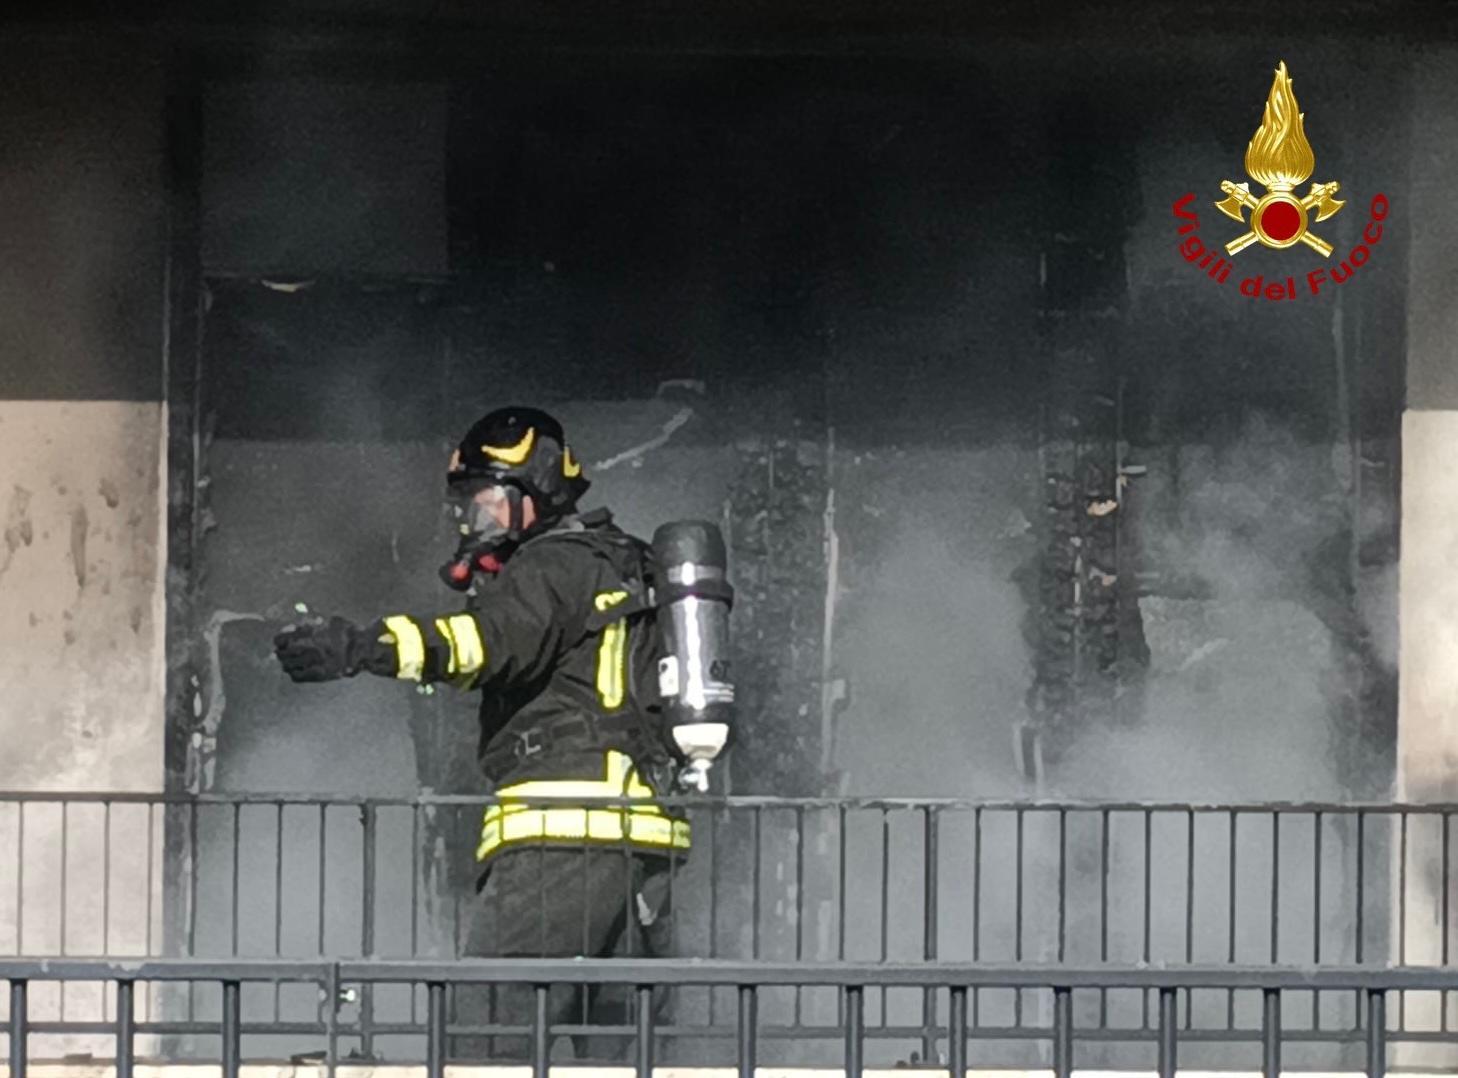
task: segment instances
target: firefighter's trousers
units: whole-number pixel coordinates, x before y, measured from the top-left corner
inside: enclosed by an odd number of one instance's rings
[[[514,847],[492,858],[461,953],[471,957],[665,957],[672,951],[671,901],[677,874],[668,856],[622,847],[536,847]],[[536,994],[532,985],[461,986],[456,989],[453,1025],[489,1025],[524,1027],[521,1033],[454,1037],[449,1055],[464,1062],[521,1062],[530,1060]],[[558,984],[549,991],[547,1015],[549,1026],[610,1025],[625,1027],[622,1035],[572,1036],[574,1058],[608,1062],[629,1058],[634,1017],[629,987],[584,988]],[[655,992],[656,1026],[667,1019],[667,992]]]

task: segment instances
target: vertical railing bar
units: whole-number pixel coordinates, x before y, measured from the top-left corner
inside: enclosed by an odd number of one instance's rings
[[[198,914],[199,874],[199,803],[192,800],[189,804],[189,829],[188,842],[189,848],[188,873],[187,944],[187,957],[197,957],[196,937]],[[190,979],[187,983],[188,1021],[196,1021],[196,982]]]
[[[1109,910],[1108,891],[1110,868],[1110,809],[1104,808],[1100,814],[1100,962],[1107,963],[1109,954]],[[1100,1010],[1099,1029],[1106,1028],[1108,1017],[1108,989],[1100,987]]]
[[[586,837],[590,834],[590,811],[584,808],[582,818],[584,840],[580,849],[582,930],[581,939],[581,953],[586,955],[591,953],[591,911],[592,907],[590,846]],[[590,1015],[590,1003],[589,994],[586,990],[579,992],[579,1000],[581,1004],[580,1020],[583,1025],[589,1024]],[[673,909],[671,898],[669,908]],[[630,881],[633,874],[628,874]],[[670,858],[670,866],[674,859]]]
[[[841,961],[845,960],[847,931],[846,922],[847,909],[848,845],[847,826],[848,820],[847,807],[843,804],[838,806],[838,873],[837,896],[838,907],[837,914],[837,958]]]
[[[1358,807],[1357,812],[1356,888],[1355,893],[1356,905],[1355,932],[1355,960],[1358,965],[1363,964],[1364,942],[1364,926],[1365,908],[1364,899],[1365,881],[1365,812]]]
[[[1442,903],[1440,915],[1441,925],[1441,964],[1447,967],[1450,963],[1450,836],[1450,813],[1445,810],[1441,813],[1442,855],[1441,883],[1442,893]],[[1449,1032],[1449,993],[1445,992],[1440,995],[1441,1024],[1439,1029],[1443,1032]]]
[[[1025,842],[1025,806],[1018,805],[1015,809],[1015,901],[1014,909],[1015,921],[1014,943],[1015,961],[1020,963],[1023,959],[1024,890]]]
[[[754,1078],[757,1062],[758,1027],[757,1012],[757,993],[754,985],[741,985],[739,990],[737,1067],[740,1078]]]
[[[61,800],[60,868],[59,885],[60,913],[59,940],[59,953],[63,956],[67,953],[68,903],[68,859],[69,803]],[[60,1020],[65,1021],[65,981],[59,984],[59,1004]]]
[[[1228,891],[1228,962],[1234,965],[1236,954],[1237,875],[1238,877],[1238,813],[1232,808],[1229,813],[1229,868]],[[1229,988],[1227,1002],[1227,1029],[1235,1029],[1235,989]]]
[[[968,1012],[966,987],[961,985],[950,988],[950,1004],[948,1057],[950,1078],[965,1078],[967,1070],[967,1056]]]
[[[9,1050],[9,1078],[25,1078],[28,1058],[27,1007],[27,982],[23,980],[12,980],[10,985]]]
[[[452,954],[458,957],[463,945],[461,887],[451,886]],[[451,806],[450,834],[460,833],[463,806]],[[452,988],[448,1005],[448,1014],[453,1015],[459,1020],[458,1004],[456,990]],[[446,879],[450,880],[449,862],[445,857],[436,855],[437,872],[443,872]],[[492,896],[493,915],[499,921],[499,893]],[[494,988],[492,994],[494,1000]]]
[[[548,997],[549,985],[535,985],[535,1001],[532,1030],[532,1056],[533,1078],[549,1078],[549,1061],[550,1031],[548,1027]]]
[[[68,908],[68,861],[69,803],[61,800],[61,826],[59,896],[60,901],[59,952],[63,957],[67,950]],[[66,1019],[67,982],[61,981],[57,986],[59,1018],[64,1023]]]
[[[719,862],[720,858],[720,844],[719,840],[720,822],[720,808],[716,806],[710,809],[710,869],[709,892],[710,946],[710,957],[718,957]]]
[[[1441,964],[1445,966],[1450,965],[1450,857],[1451,837],[1450,833],[1451,815],[1445,810],[1441,813],[1442,835],[1442,881],[1443,899],[1440,916],[1441,922]]]
[[[846,1078],[863,1078],[864,1068],[863,1052],[864,1044],[864,1011],[863,988],[859,986],[848,986],[843,990],[846,1017],[845,1026],[845,1070]]]
[[[1158,1023],[1158,1049],[1157,1066],[1158,1078],[1175,1078],[1177,1069],[1178,1036],[1177,996],[1175,988],[1161,988],[1159,992]],[[1186,996],[1188,1011],[1190,995],[1187,989]]]
[[[223,982],[222,1015],[222,1078],[238,1078],[241,1064],[241,1036],[240,1031],[241,1017],[240,982],[233,980]]]
[[[1319,965],[1321,960],[1322,865],[1323,812],[1317,809],[1314,816],[1314,841],[1313,860],[1314,864],[1313,899],[1314,922],[1313,935],[1313,962]]]
[[[1264,1008],[1262,1027],[1263,1050],[1262,1054],[1264,1078],[1280,1078],[1281,1064],[1281,999],[1279,989],[1263,989]]]
[[[973,863],[974,871],[973,896],[973,961],[980,961],[981,921],[981,901],[983,874],[982,869],[982,830],[983,808],[979,806],[974,809]],[[974,1028],[980,1025],[980,986],[973,986],[972,991],[972,1014],[971,1023]]]
[[[719,876],[720,848],[720,807],[716,805],[709,809],[710,823],[709,913],[709,949],[710,957],[717,957],[719,952],[718,938]],[[719,992],[711,985],[708,989],[708,1022],[711,1027],[716,1025],[716,1004]]]
[[[654,1025],[653,990],[652,986],[639,986],[636,991],[637,999],[637,1043],[636,1070],[637,1078],[652,1078],[654,1051]]]
[[[939,808],[923,805],[924,844],[924,907],[923,911],[924,929],[924,959],[930,963],[936,961],[939,945]],[[927,986],[923,991],[923,1013],[922,1058],[929,1063],[936,1061],[936,989]]]
[[[232,807],[231,889],[230,939],[231,955],[235,957],[239,955],[240,929],[240,888],[241,802],[233,802]]]
[[[419,957],[419,893],[420,875],[425,870],[420,854],[421,839],[420,818],[425,806],[417,804],[411,806],[411,857],[410,862],[411,884],[410,913],[410,954],[412,958]],[[410,989],[410,1020],[412,1025],[419,1021],[419,984],[411,984]],[[429,1009],[429,987],[427,984],[427,1024],[430,1020]],[[445,1018],[444,995],[442,1001],[442,1017]]]
[[[797,962],[803,960],[804,948],[805,895],[806,891],[805,872],[806,868],[805,845],[805,806],[795,806],[796,826],[796,894],[795,917],[796,928],[795,939],[795,953]],[[799,1013],[799,986],[797,986],[796,997],[796,1015]]]
[[[25,864],[25,816],[26,802],[20,800],[17,804],[17,863],[16,886],[16,955],[25,954],[23,941],[24,923],[24,886]]]
[[[760,925],[762,897],[763,825],[763,806],[755,804],[753,816],[753,856],[752,881],[752,923],[751,938],[752,944],[751,955],[756,959],[760,957],[761,935]]]
[[[135,1018],[133,1004],[134,981],[120,979],[117,983],[117,1006],[115,1078],[132,1078],[134,1070],[134,1026]]]
[[[1147,965],[1151,959],[1152,949],[1152,810],[1146,808],[1143,812],[1143,887],[1142,910],[1142,960]],[[1141,1028],[1147,1030],[1150,1024],[1149,1013],[1149,991],[1141,990]]]
[[[804,960],[804,933],[806,884],[805,875],[806,868],[805,847],[805,810],[803,806],[795,806],[796,826],[796,860],[795,891],[796,895],[795,916],[796,931],[795,936],[795,954],[797,962]],[[794,1023],[797,1027],[801,1022],[803,986],[797,984],[794,989],[794,999],[793,1012]]]
[[[1356,876],[1355,897],[1356,904],[1355,919],[1355,938],[1354,942],[1355,962],[1359,965],[1363,964],[1364,946],[1364,924],[1365,906],[1364,902],[1365,880],[1365,825],[1366,819],[1364,811],[1358,807],[1356,811],[1357,821]],[[1361,991],[1355,992],[1357,1029],[1361,1029],[1364,1018],[1362,1004]]]
[[[361,805],[362,842],[361,951],[364,959],[376,958],[376,903],[377,807],[372,801]],[[368,982],[360,985],[359,1014],[361,1053],[367,1059],[373,1059],[373,984]]]
[[[1025,807],[1020,805],[1015,808],[1015,900],[1014,908],[1015,922],[1014,944],[1015,961],[1020,964],[1023,960],[1024,878],[1025,852]],[[1023,1023],[1023,989],[1014,989],[1013,1004],[1015,1026],[1021,1027]]]
[[[1053,1070],[1055,1078],[1073,1078],[1073,1030],[1071,988],[1054,986]]]
[[[1184,954],[1186,964],[1193,963],[1193,944],[1195,896],[1195,811],[1193,807],[1187,810],[1186,851],[1185,947]],[[1185,989],[1186,1008],[1185,1013],[1186,1029],[1191,1028],[1193,1009],[1192,989]]]
[[[1386,1042],[1385,993],[1380,989],[1368,990],[1367,997],[1366,1066],[1367,1078],[1384,1078],[1386,1071]]]
[[[889,946],[889,908],[890,890],[889,885],[890,863],[890,818],[888,808],[882,807],[880,811],[882,828],[880,887],[880,960],[883,964],[888,960]]]
[[[1274,809],[1271,813],[1272,828],[1270,923],[1270,961],[1273,966],[1279,962],[1279,895],[1280,879],[1279,866],[1280,844],[1280,813]]]
[[[1323,812],[1317,809],[1314,814],[1313,833],[1313,860],[1314,868],[1313,891],[1313,963],[1319,966],[1321,959],[1322,894],[1322,864]],[[1321,990],[1313,990],[1313,1031],[1321,1031]]]
[[[102,955],[108,955],[110,950],[109,922],[110,918],[111,876],[111,800],[103,800],[103,832],[102,871],[103,879],[102,902]]]
[[[678,897],[676,886],[677,868],[680,860],[678,856],[669,856],[668,861],[668,907],[670,911],[678,908]],[[681,917],[670,917],[670,954],[680,954],[680,929]],[[584,862],[587,855],[587,847],[584,843]],[[686,818],[692,818],[692,813],[686,813]]]
[[[280,800],[275,803],[275,852],[274,891],[274,952],[276,957],[282,957],[283,889],[283,862],[284,858],[283,835],[284,801]],[[274,1021],[281,1022],[281,982],[275,980],[273,993]],[[412,1006],[415,992],[412,987]],[[414,1016],[412,1008],[412,1021]]]
[[[1408,826],[1409,814],[1406,808],[1399,810],[1400,843],[1399,848],[1399,910],[1398,914],[1399,958],[1399,965],[1406,965],[1406,952],[1407,930],[1406,921],[1407,897]],[[1397,990],[1397,1028],[1399,1032],[1405,1030],[1405,1013],[1406,991]]]
[[[544,842],[536,847],[538,899],[537,904],[539,936],[539,956],[547,955],[547,915],[548,903],[546,881],[546,864],[547,848]],[[629,842],[623,841],[620,848],[623,865],[622,922],[625,926],[633,924],[633,882],[634,874]],[[631,957],[635,933],[627,930],[624,935],[628,945],[628,953]],[[584,816],[589,815],[584,809]]]
[[[416,958],[419,954],[419,932],[420,876],[423,869],[420,853],[421,836],[420,817],[424,806],[414,805],[411,810],[411,857],[410,861],[411,883],[410,909],[411,913],[410,938],[410,955]],[[415,1002],[417,994],[412,986],[412,1022],[416,1021],[416,1011]]]
[[[148,957],[153,955],[153,887],[155,856],[156,803],[148,802],[147,807],[146,822],[147,838],[146,873],[144,886],[146,923],[145,928],[145,952]]]
[[[446,1055],[446,1024],[445,985],[440,982],[430,982],[427,988],[427,1078],[444,1078]],[[412,985],[412,1005],[416,993]]]
[[[1058,960],[1061,964],[1066,958],[1067,846],[1067,810],[1061,806],[1058,810],[1059,845],[1057,920],[1057,948]]]
[[[321,957],[325,955],[326,933],[326,904],[327,892],[326,871],[327,849],[327,803],[320,802],[319,809],[318,875],[318,908],[317,931],[318,953]]]
[[[890,853],[891,832],[889,811],[884,806],[881,810],[882,832],[880,886],[880,962],[887,962],[889,953]],[[888,1022],[888,989],[883,985],[880,993],[882,1026]]]

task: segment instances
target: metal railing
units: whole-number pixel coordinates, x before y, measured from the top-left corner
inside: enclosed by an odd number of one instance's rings
[[[859,1076],[868,1065],[874,1032],[866,1022],[866,993],[904,988],[933,995],[942,1005],[939,1019],[923,1031],[932,1046],[926,1059],[958,1076],[987,1059],[980,1048],[989,1035],[969,1020],[969,1002],[978,991],[1033,991],[1050,996],[1049,1021],[1021,1031],[1057,1078],[1070,1077],[1084,1041],[1110,1032],[1079,1026],[1074,999],[1080,992],[1129,990],[1156,997],[1155,1021],[1138,1030],[1118,1031],[1120,1039],[1147,1043],[1160,1078],[1172,1078],[1192,1037],[1182,1024],[1180,1000],[1200,991],[1255,991],[1261,1002],[1259,1022],[1224,1036],[1227,1042],[1246,1040],[1252,1062],[1267,1076],[1280,1075],[1293,1035],[1284,1018],[1285,1000],[1293,994],[1321,991],[1356,993],[1362,1001],[1359,1021],[1344,1034],[1360,1050],[1363,1072],[1374,1078],[1386,1074],[1389,1047],[1412,1037],[1388,1030],[1387,994],[1445,990],[1453,987],[1453,972],[1435,969],[1334,967],[1307,971],[1264,967],[1044,967],[950,963],[868,963],[790,964],[717,960],[692,963],[618,959],[464,960],[443,963],[414,960],[333,962],[269,960],[222,962],[192,959],[127,962],[73,959],[0,959],[0,978],[9,982],[8,1036],[11,1078],[25,1078],[29,1039],[40,1027],[30,1021],[27,996],[35,981],[102,981],[115,986],[118,1015],[107,1031],[113,1037],[118,1078],[132,1078],[139,1036],[181,1028],[181,1024],[139,1022],[133,1009],[139,984],[210,981],[220,988],[216,1019],[188,1023],[216,1036],[224,1078],[235,1078],[245,1057],[245,1038],[269,1030],[244,1022],[243,988],[258,981],[311,985],[323,1000],[335,997],[343,984],[402,985],[425,994],[424,1017],[400,1028],[416,1038],[415,1060],[424,1059],[429,1078],[443,1076],[452,1037],[468,1033],[523,1037],[534,1075],[546,1077],[554,1037],[581,1031],[547,1022],[549,989],[555,985],[620,985],[630,988],[636,1007],[622,1034],[637,1075],[651,1075],[665,1030],[656,1025],[653,990],[697,986],[731,990],[738,1000],[733,1025],[721,1031],[729,1049],[715,1053],[718,1066],[732,1061],[742,1076],[752,1076],[774,1027],[765,1021],[760,1000],[770,988],[826,988],[837,995],[841,1017],[832,1025],[793,1034],[835,1039],[846,1075]],[[448,1019],[447,988],[469,984],[526,985],[534,989],[534,1018],[525,1026],[453,1025]],[[338,1022],[333,1008],[324,1005],[311,1029],[327,1042],[319,1059],[332,1073],[344,1037],[359,1031]],[[1227,1055],[1227,1067],[1241,1062]]]
[[[695,824],[695,853],[668,874],[675,956],[801,967],[828,962],[862,967],[952,963],[1108,969],[1158,963],[1198,968],[1450,965],[1452,805],[1041,803],[935,800],[733,798],[676,801]],[[470,858],[485,798],[451,797],[413,799],[28,794],[0,796],[0,953],[232,959],[455,958],[477,901]],[[1150,1034],[1155,995],[1107,986],[1079,994],[1079,1017],[1096,1060],[1122,1059],[1115,1047],[1129,1028]],[[898,1043],[899,1058],[926,1058],[938,1005],[930,992],[897,990],[870,995],[871,1040]],[[1287,1007],[1303,1024],[1298,1038],[1346,1059],[1365,1012],[1358,994],[1320,990]],[[1013,1045],[1050,1012],[1052,995],[973,987],[971,1027]],[[1247,1033],[1260,995],[1229,989],[1182,998],[1181,1033],[1194,1044]],[[45,1031],[93,1032],[115,1015],[115,1001],[99,987],[70,982],[32,999]],[[283,1054],[312,1036],[314,1001],[293,996],[278,982],[249,990],[248,1019],[271,1029]],[[1411,1040],[1452,1038],[1458,1030],[1458,991],[1415,996],[1397,990],[1390,1023]],[[698,983],[675,990],[676,1035],[714,1039],[738,1001],[733,987]],[[382,998],[367,982],[353,989],[363,1055],[419,1019],[425,1000]],[[191,982],[145,1001],[171,1035],[170,1054],[194,1055],[197,1014],[219,1002]],[[843,1018],[844,998],[811,989],[770,988],[791,1037]]]

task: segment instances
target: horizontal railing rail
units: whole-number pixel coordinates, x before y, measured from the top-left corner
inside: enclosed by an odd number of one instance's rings
[[[1173,1078],[1188,1036],[1180,1021],[1180,996],[1203,990],[1256,991],[1261,1001],[1259,1025],[1243,1031],[1257,1049],[1263,1074],[1279,1076],[1290,1033],[1283,1020],[1283,1003],[1293,992],[1358,992],[1362,1005],[1347,1038],[1360,1046],[1364,1073],[1375,1078],[1386,1074],[1389,1048],[1405,1040],[1386,1020],[1389,992],[1452,990],[1458,971],[1430,968],[1219,966],[1135,967],[1042,966],[947,962],[885,963],[780,963],[702,960],[592,959],[480,959],[439,962],[404,960],[330,961],[262,959],[219,961],[192,959],[129,961],[42,957],[0,959],[0,979],[9,982],[10,1078],[24,1078],[32,1034],[26,995],[35,982],[103,981],[115,987],[118,1009],[113,1032],[118,1078],[132,1075],[139,1026],[134,1011],[137,986],[153,982],[212,982],[221,988],[219,1014],[211,1029],[219,1039],[224,1078],[236,1078],[244,1057],[243,1036],[268,1029],[243,1022],[242,990],[253,982],[314,984],[324,998],[337,998],[343,984],[406,985],[425,990],[425,1016],[404,1027],[422,1040],[428,1077],[441,1078],[450,1055],[450,1038],[465,1032],[525,1036],[534,1074],[546,1075],[554,1036],[576,1030],[547,1023],[549,989],[557,985],[622,985],[632,990],[635,1007],[625,1031],[637,1075],[652,1074],[660,1034],[653,1004],[653,990],[700,986],[732,990],[737,1000],[732,1055],[740,1075],[753,1076],[768,1029],[758,1009],[763,995],[777,988],[830,988],[839,996],[839,1016],[832,1027],[817,1032],[840,1040],[845,1074],[860,1075],[867,1065],[866,991],[915,988],[944,997],[938,1020],[917,1031],[929,1052],[921,1060],[944,1063],[955,1076],[965,1073],[982,1032],[969,1019],[969,1002],[979,990],[1038,990],[1050,994],[1049,1020],[1022,1032],[1041,1043],[1055,1078],[1071,1076],[1078,1046],[1095,1032],[1079,1027],[1073,999],[1079,991],[1135,991],[1156,997],[1156,1020],[1145,1030],[1126,1032],[1127,1039],[1146,1032],[1155,1046],[1157,1074]],[[463,1027],[449,1022],[447,988],[474,984],[531,985],[535,1002],[533,1018],[526,1027]],[[349,1032],[328,1006],[316,1029],[329,1037],[323,1062],[331,1068],[340,1061],[340,1038]]]
[[[665,798],[693,822],[694,851],[668,866],[670,953],[685,958],[810,968],[825,962],[924,966],[963,962],[1035,968],[1200,967],[1448,967],[1452,960],[1454,804],[1287,802],[1224,804],[868,798]],[[492,892],[478,894],[473,852],[487,796],[363,798],[257,794],[199,795],[0,793],[0,954],[335,960],[362,958],[452,960],[468,952],[470,924]],[[1397,985],[1390,1024],[1414,1040],[1458,1037],[1458,983],[1430,999]],[[1189,1040],[1244,1036],[1251,1002],[1229,989],[1222,1000],[1197,991],[1181,1012],[1181,1033]],[[1154,998],[1103,987],[1084,1023],[1092,1040],[1152,1026]],[[65,988],[33,1017],[47,1031],[95,1029],[114,1013],[114,999]],[[1307,1039],[1349,1040],[1360,1019],[1357,997],[1317,987],[1304,1007]],[[736,998],[730,987],[684,984],[676,1029],[719,1037]],[[974,1026],[1017,1033],[1052,1000],[973,990]],[[882,1035],[930,1027],[936,1015],[931,995],[893,992],[873,999]],[[383,1012],[370,981],[358,986],[362,1054],[411,1024],[423,1003],[412,998],[403,1020]],[[313,1007],[274,986],[254,1022],[295,1033],[310,1028]],[[158,1000],[155,1032],[191,1030],[207,994],[189,984],[184,994]],[[798,990],[786,998],[791,1032],[842,1013],[845,1003]],[[588,895],[586,868],[601,849],[582,850],[584,923],[592,902],[617,901],[633,917],[633,896]],[[598,798],[577,805],[623,805],[624,799]]]

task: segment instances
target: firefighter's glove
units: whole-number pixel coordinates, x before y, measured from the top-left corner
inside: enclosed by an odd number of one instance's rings
[[[378,646],[369,634],[342,617],[333,617],[328,620],[288,626],[274,637],[275,654],[285,671],[294,682],[319,682],[351,677],[370,666],[371,653]]]

